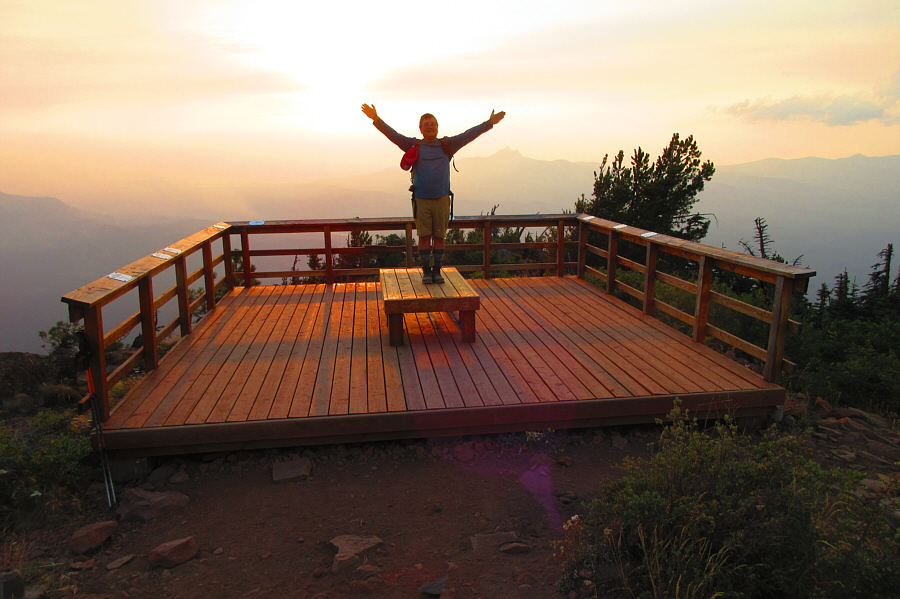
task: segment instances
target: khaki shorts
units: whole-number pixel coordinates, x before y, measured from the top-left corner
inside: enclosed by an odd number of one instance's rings
[[[415,204],[415,221],[418,237],[434,236],[438,238],[445,238],[449,220],[450,206],[450,196],[448,195],[443,197],[435,199],[429,199],[417,198],[414,200]]]

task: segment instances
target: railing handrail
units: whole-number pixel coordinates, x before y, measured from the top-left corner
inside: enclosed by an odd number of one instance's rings
[[[669,253],[688,256],[696,260],[702,257],[718,260],[756,271],[760,276],[754,277],[764,281],[767,275],[778,276],[807,281],[817,273],[813,270],[741,253],[723,248],[719,248],[674,237],[584,214],[576,214],[577,219],[593,229],[603,233],[615,232],[622,239],[643,245],[649,242],[672,249]]]
[[[447,245],[447,250],[483,250],[483,265],[457,265],[461,271],[481,271],[486,279],[494,271],[532,269],[555,271],[559,277],[574,270],[581,279],[587,272],[605,281],[607,294],[618,288],[642,302],[644,312],[651,315],[655,308],[692,326],[694,341],[702,342],[708,334],[765,360],[764,378],[775,382],[785,362],[783,354],[785,332],[793,325],[788,316],[791,294],[805,291],[814,271],[652,232],[583,214],[457,216],[450,224],[451,228],[483,230],[482,243]],[[335,269],[331,261],[334,255],[368,253],[367,248],[333,248],[330,234],[358,231],[404,231],[405,243],[382,251],[406,252],[408,266],[414,265],[414,220],[410,217],[372,218],[220,222],[167,247],[179,251],[168,255],[147,256],[118,270],[124,280],[106,276],[63,296],[73,322],[84,319],[86,339],[91,350],[90,371],[101,406],[101,419],[109,418],[109,389],[142,361],[147,371],[159,367],[158,343],[180,327],[183,338],[191,332],[191,314],[204,303],[210,310],[216,306],[215,291],[222,287],[251,286],[253,277],[322,276],[331,284],[337,276],[377,275],[377,268]],[[730,271],[776,285],[772,311],[767,311],[711,291],[712,268]],[[709,303],[718,303],[770,324],[769,344],[765,350],[707,324]],[[292,254],[325,254],[324,271],[252,272],[251,257]],[[275,233],[323,233],[324,247],[284,250],[250,250],[251,235]],[[104,352],[110,342],[134,329],[140,325],[145,347],[108,376]],[[524,264],[491,264],[491,252],[496,249],[537,248],[552,250],[555,245],[555,262]],[[491,231],[503,227],[556,228],[556,240],[527,243],[499,243],[492,240]],[[139,293],[139,311],[108,331],[103,326],[102,308],[136,288]],[[699,262],[698,282],[694,283],[655,270],[659,251]],[[654,297],[657,280],[696,294],[694,315],[684,313]],[[178,317],[157,333],[154,313],[166,302],[178,298]],[[174,266],[177,285],[158,296],[153,295],[153,277]],[[615,279],[619,265],[644,274],[645,282],[643,292]],[[645,264],[635,262],[618,254],[618,242],[622,240],[646,247]],[[194,273],[186,273],[185,259],[197,251],[203,252],[203,266]],[[606,249],[586,243],[589,229],[607,235]],[[202,278],[206,281],[203,295],[189,302],[188,286]],[[606,259],[606,272],[587,265],[588,253]],[[225,277],[215,283],[213,270],[224,263]],[[212,256],[211,243],[221,238],[222,254]],[[243,257],[243,271],[233,271],[232,257]],[[577,261],[565,262],[565,251],[576,247]],[[576,228],[575,239],[566,240],[566,228]],[[232,250],[233,235],[241,240],[240,250]]]
[[[81,310],[92,307],[101,307],[138,286],[141,279],[154,276],[171,267],[178,258],[185,258],[199,250],[207,243],[214,241],[225,235],[230,227],[227,223],[220,222],[166,247],[177,249],[180,253],[158,252],[169,255],[164,259],[149,255],[139,259],[115,271],[130,278],[126,281],[117,279],[107,275],[62,296],[61,301],[69,305],[70,310]]]

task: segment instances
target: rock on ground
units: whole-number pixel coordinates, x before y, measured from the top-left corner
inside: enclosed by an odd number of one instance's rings
[[[80,554],[86,554],[96,550],[111,536],[118,526],[117,521],[105,521],[80,527],[72,536],[68,543],[68,547],[74,552]]]
[[[197,553],[199,549],[194,537],[188,537],[161,544],[155,548],[150,552],[149,559],[151,566],[170,568],[191,560]]]

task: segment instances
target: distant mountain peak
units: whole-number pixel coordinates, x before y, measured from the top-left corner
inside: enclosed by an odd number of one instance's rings
[[[509,146],[507,146],[500,150],[490,157],[493,158],[522,158],[523,156],[520,151],[513,149]]]

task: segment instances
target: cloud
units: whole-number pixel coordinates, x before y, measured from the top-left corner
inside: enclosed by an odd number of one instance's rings
[[[763,99],[747,100],[727,106],[724,111],[736,117],[752,121],[812,120],[831,126],[849,126],[868,121],[879,121],[888,126],[900,123],[900,72],[893,77],[889,84],[881,87],[877,93],[863,93],[836,95],[796,96],[779,100],[767,98]]]
[[[193,37],[170,35],[143,27],[136,31],[104,32],[78,30],[76,34],[33,32],[0,35],[3,53],[0,63],[0,89],[4,98],[4,110],[28,113],[62,106],[137,107],[153,104],[169,104],[224,97],[295,93],[303,89],[302,85],[283,73],[241,63],[240,58],[245,49],[210,43],[198,35]]]

